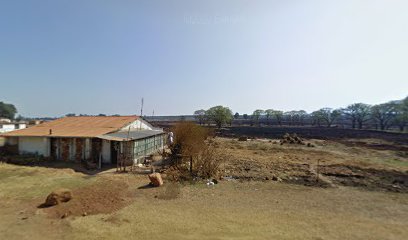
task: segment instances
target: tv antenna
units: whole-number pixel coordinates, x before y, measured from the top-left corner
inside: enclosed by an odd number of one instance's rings
[[[141,103],[141,115],[139,116],[143,117],[143,110],[144,100],[142,96]]]

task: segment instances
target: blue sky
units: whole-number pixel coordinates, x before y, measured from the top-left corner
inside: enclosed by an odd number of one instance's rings
[[[215,105],[224,105],[239,113],[250,113],[256,109],[306,110],[312,111],[322,107],[342,107],[355,102],[375,104],[408,96],[408,1],[385,0],[381,1],[366,0],[318,1],[191,1],[69,0],[49,1],[41,0],[1,0],[0,8],[0,101],[14,103],[23,116],[60,116],[70,112],[94,114],[138,114],[140,110],[140,99],[144,97],[146,114],[151,115],[154,109],[156,115],[190,114],[197,109],[206,109]]]

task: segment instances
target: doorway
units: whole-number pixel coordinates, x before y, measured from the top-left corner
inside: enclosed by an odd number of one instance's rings
[[[118,142],[112,141],[111,142],[111,163],[113,164],[117,164],[117,158],[119,145]]]

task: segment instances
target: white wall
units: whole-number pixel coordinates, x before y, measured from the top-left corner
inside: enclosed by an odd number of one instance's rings
[[[139,120],[137,120],[122,128],[121,130],[129,130],[129,125],[131,130],[134,129],[151,130],[152,130],[151,126],[143,120],[137,119]]]
[[[111,142],[108,140],[102,140],[102,157],[103,161],[101,162],[106,163],[111,163]]]
[[[10,123],[0,123],[0,133],[4,133],[12,131],[19,129],[23,129],[26,128],[26,124],[22,123],[16,123],[18,124]],[[15,125],[18,125],[18,128],[15,127]]]
[[[49,149],[50,142],[48,138],[40,137],[19,137],[18,146],[20,155],[21,154],[38,154],[47,157],[49,156]]]

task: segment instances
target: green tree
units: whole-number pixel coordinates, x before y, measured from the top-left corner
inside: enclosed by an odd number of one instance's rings
[[[278,110],[274,110],[273,114],[277,121],[280,126],[282,125],[282,122],[284,114],[283,111]]]
[[[270,125],[270,119],[271,119],[273,115],[275,110],[271,109],[267,109],[266,111],[265,109],[265,115],[267,120],[267,124]]]
[[[221,128],[224,124],[231,123],[233,116],[233,114],[231,110],[227,107],[220,106],[216,106],[211,108],[206,111],[206,118],[215,123],[218,128]]]
[[[287,120],[288,121],[290,125],[302,125],[304,124],[304,120],[307,115],[307,112],[303,110],[298,110],[300,111],[291,111],[284,113],[284,116],[286,116]]]
[[[299,110],[299,112],[298,110],[296,114],[297,118],[297,121],[299,125],[303,126],[304,124],[305,119],[308,115],[308,113],[307,112],[303,110]]]
[[[391,120],[393,119],[394,115],[395,108],[395,104],[394,104],[390,102],[386,103],[375,105],[371,108],[371,115],[374,120],[381,130],[383,130],[387,129]]]
[[[259,120],[262,115],[264,114],[264,110],[258,109],[254,111],[252,115],[253,118],[258,125],[260,124]]]
[[[206,111],[202,109],[198,110],[197,109],[194,113],[195,120],[196,119],[199,123],[200,125],[204,124],[205,119]]]
[[[17,110],[16,108],[13,104],[9,104],[2,102],[0,102],[0,117],[4,118],[13,119],[14,119],[16,112],[17,114]]]
[[[353,130],[355,127],[356,129],[356,124],[358,124],[358,129],[362,129],[363,128],[363,124],[369,120],[370,118],[371,106],[367,104],[361,103],[350,104],[347,108],[341,110],[349,120],[351,120]]]
[[[325,123],[327,127],[331,127],[334,121],[340,117],[341,115],[341,110],[334,110],[330,108],[323,108],[319,110],[312,113],[312,117],[315,123],[317,123],[319,127],[322,121],[323,122]]]
[[[405,126],[407,126],[408,124],[408,97],[406,97],[406,98],[402,100],[398,108],[400,115],[397,116],[397,120],[400,131],[404,131]]]

